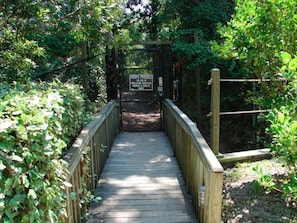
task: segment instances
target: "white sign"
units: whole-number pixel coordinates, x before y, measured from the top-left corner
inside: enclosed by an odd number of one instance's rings
[[[149,74],[130,74],[129,77],[129,90],[132,91],[153,91],[153,75]]]

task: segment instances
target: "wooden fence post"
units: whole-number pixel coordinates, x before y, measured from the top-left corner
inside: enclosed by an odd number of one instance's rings
[[[210,124],[211,124],[210,128],[210,132],[211,148],[215,155],[219,155],[219,148],[220,128],[220,70],[217,68],[213,68],[211,71],[212,84],[211,87],[211,117]]]

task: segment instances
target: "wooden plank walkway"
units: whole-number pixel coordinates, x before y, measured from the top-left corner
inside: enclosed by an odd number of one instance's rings
[[[137,133],[122,133],[116,138],[108,160],[107,161],[95,192],[95,196],[101,196],[103,200],[99,203],[91,203],[90,210],[90,218],[87,223],[190,223],[198,223],[190,198],[187,194],[183,180],[177,163],[173,155],[170,144],[166,135],[162,132],[139,132]]]

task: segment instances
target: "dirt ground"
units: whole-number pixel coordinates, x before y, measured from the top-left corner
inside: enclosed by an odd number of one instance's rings
[[[224,174],[223,197],[223,205],[222,218],[224,223],[297,223],[297,211],[296,202],[289,206],[282,197],[279,192],[274,191],[269,194],[266,194],[263,188],[256,183],[257,175],[253,169],[255,167],[262,165],[265,171],[273,175],[281,175],[286,174],[286,170],[282,167],[281,163],[275,160],[264,160],[255,162],[239,164],[232,168],[226,168]]]
[[[156,97],[150,92],[124,92],[122,95],[121,110],[122,108],[122,130],[125,131],[158,131],[162,129],[161,122],[161,118],[160,111],[161,107],[160,103]]]

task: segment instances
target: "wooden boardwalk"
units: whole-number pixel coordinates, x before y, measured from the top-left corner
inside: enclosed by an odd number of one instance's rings
[[[95,191],[95,195],[103,197],[101,203],[91,203],[90,210],[90,218],[87,223],[197,223],[197,222],[190,198],[187,194],[183,180],[177,163],[173,155],[170,144],[166,135],[162,132],[139,132],[135,133],[121,133],[116,139]]]

